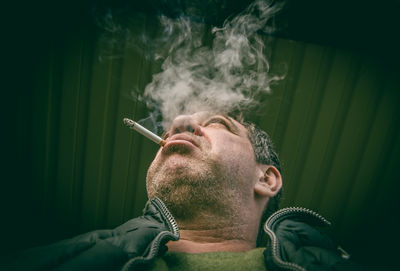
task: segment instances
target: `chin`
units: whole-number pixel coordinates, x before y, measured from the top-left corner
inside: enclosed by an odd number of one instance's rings
[[[163,194],[175,193],[180,194],[184,191],[178,192],[184,186],[189,186],[198,187],[200,182],[205,179],[205,172],[209,172],[203,165],[195,164],[191,162],[181,160],[179,161],[173,161],[164,163],[160,169],[156,171],[154,170],[149,170],[146,181],[148,190],[149,197],[157,196],[161,199],[163,199]]]

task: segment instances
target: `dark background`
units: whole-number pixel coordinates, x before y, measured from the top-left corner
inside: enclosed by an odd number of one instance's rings
[[[113,227],[140,213],[145,201],[144,180],[146,169],[157,147],[122,127],[120,119],[127,115],[139,120],[148,114],[143,105],[127,98],[131,87],[142,89],[151,79],[151,75],[160,69],[159,65],[146,60],[136,51],[125,50],[121,57],[102,62],[98,60],[104,46],[100,41],[101,30],[94,21],[108,7],[121,16],[135,12],[138,16],[136,27],[154,28],[154,16],[161,13],[174,17],[184,12],[195,20],[204,19],[207,24],[220,25],[224,18],[241,10],[249,1],[149,1],[144,4],[137,1],[85,1],[32,2],[22,1],[3,7],[3,48],[2,131],[2,210],[3,253],[51,242],[93,229]],[[399,140],[399,82],[398,53],[399,1],[307,1],[287,1],[286,6],[276,18],[277,31],[270,46],[273,70],[278,70],[282,63],[288,66],[287,78],[279,85],[265,105],[265,114],[252,118],[271,134],[283,161],[286,190],[283,206],[300,205],[317,210],[334,222],[331,233],[358,261],[382,268],[394,266],[399,235],[397,231],[399,178],[398,170]]]

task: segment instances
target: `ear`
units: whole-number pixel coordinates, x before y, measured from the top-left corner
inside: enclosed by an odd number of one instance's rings
[[[270,165],[266,165],[264,168],[264,173],[257,181],[254,187],[254,190],[257,195],[271,198],[272,197],[273,197],[278,193],[282,186],[282,179],[281,175],[279,171],[276,167]]]

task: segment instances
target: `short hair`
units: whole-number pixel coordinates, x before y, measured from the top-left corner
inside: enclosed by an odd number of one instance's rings
[[[243,119],[240,115],[235,117],[233,117],[245,127],[248,133],[248,137],[252,145],[255,156],[257,162],[262,164],[271,165],[277,168],[280,173],[281,171],[281,167],[280,163],[279,158],[276,152],[271,138],[268,133],[259,128],[256,124],[245,121]],[[265,242],[265,234],[263,230],[264,224],[269,216],[273,213],[279,209],[279,205],[282,194],[282,189],[280,189],[276,195],[270,199],[268,203],[263,212],[260,223],[257,240],[257,247],[263,245]]]

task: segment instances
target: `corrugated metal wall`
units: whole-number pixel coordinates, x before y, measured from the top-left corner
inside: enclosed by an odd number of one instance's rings
[[[122,117],[130,117],[137,120],[147,116],[146,109],[130,96],[132,90],[143,90],[154,72],[159,71],[159,63],[151,62],[133,48],[126,48],[120,56],[98,60],[104,49],[97,31],[90,26],[67,39],[54,40],[48,52],[42,55],[35,71],[34,87],[19,96],[15,120],[17,124],[15,140],[16,163],[23,163],[24,167],[15,166],[17,172],[5,189],[10,205],[14,204],[15,212],[8,221],[8,228],[19,232],[17,247],[44,243],[94,229],[113,227],[140,214],[146,200],[145,183],[146,170],[158,147],[122,125]],[[318,211],[334,222],[331,233],[356,255],[373,255],[372,248],[389,243],[377,236],[384,222],[386,233],[395,230],[395,218],[397,214],[399,183],[398,164],[400,152],[399,123],[399,76],[378,59],[361,53],[282,39],[275,39],[270,43],[272,71],[283,71],[282,66],[287,66],[286,78],[273,88],[273,92],[262,105],[263,114],[253,118],[259,125],[271,134],[283,162],[284,190],[283,206],[296,205],[308,207]],[[137,27],[152,27],[147,16],[136,22]]]

